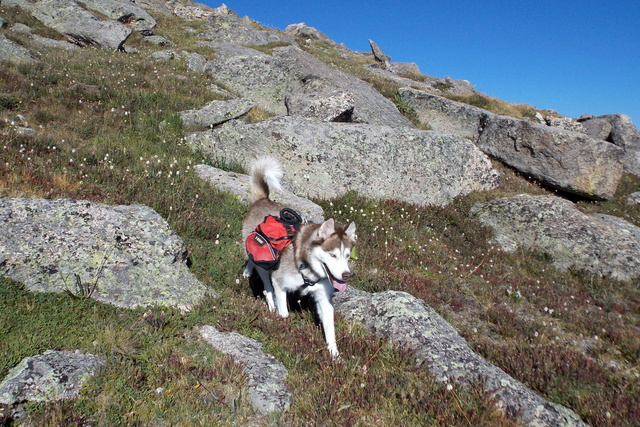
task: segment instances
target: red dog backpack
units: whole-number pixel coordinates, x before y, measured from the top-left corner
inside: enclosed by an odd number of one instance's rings
[[[259,224],[253,232],[249,234],[245,242],[245,248],[249,258],[253,263],[260,267],[267,269],[272,269],[277,266],[281,253],[292,241],[301,221],[299,214],[293,210],[284,208],[280,213],[280,218],[272,215],[266,216],[263,222]]]

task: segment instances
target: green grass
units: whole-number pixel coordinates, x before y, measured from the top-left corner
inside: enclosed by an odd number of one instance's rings
[[[64,294],[36,294],[7,279],[0,278],[0,377],[25,357],[51,348],[90,351],[106,359],[106,366],[75,401],[25,405],[33,425],[95,424],[100,425],[226,425],[268,421],[278,425],[511,425],[479,386],[446,388],[422,368],[414,367],[411,350],[396,347],[337,316],[337,333],[344,364],[330,364],[321,332],[309,311],[294,311],[287,321],[268,313],[263,301],[254,297],[242,275],[244,255],[239,241],[241,221],[247,208],[234,197],[216,191],[193,174],[193,165],[212,161],[190,151],[177,112],[198,107],[213,99],[206,76],[191,76],[182,61],[153,62],[144,59],[155,48],[135,41],[142,54],[131,56],[89,48],[76,52],[55,52],[39,65],[0,66],[0,197],[68,197],[112,204],[144,203],[159,212],[186,242],[194,274],[220,295],[185,314],[173,309],[125,310]],[[593,425],[625,425],[640,414],[638,367],[640,348],[640,299],[637,282],[619,282],[582,273],[555,271],[545,255],[522,251],[507,255],[488,243],[491,236],[468,212],[474,203],[519,193],[548,194],[546,190],[497,164],[503,177],[499,189],[473,194],[446,207],[421,207],[400,202],[369,200],[352,193],[333,200],[316,200],[339,222],[357,221],[359,242],[352,286],[368,291],[403,290],[423,299],[449,321],[478,352],[552,401],[568,406]],[[254,417],[245,391],[246,381],[238,365],[200,340],[196,327],[210,324],[224,331],[236,331],[263,342],[265,350],[281,360],[290,372],[287,383],[296,398],[289,412],[265,420]],[[578,204],[585,211],[616,214],[640,225],[640,213],[624,204],[626,193],[640,190],[640,179],[625,175],[619,194],[611,202]],[[183,34],[181,20],[162,18],[157,31],[187,49],[196,44],[192,36]],[[317,42],[311,47],[326,61],[357,73],[368,59],[357,61],[342,57],[330,47]],[[39,134],[34,138],[18,137],[12,123],[20,113]],[[10,22],[28,18],[4,6],[3,14]],[[392,99],[396,89],[380,80],[377,87]],[[238,165],[217,162],[218,166],[239,171]],[[250,120],[260,120],[263,115],[257,110]]]

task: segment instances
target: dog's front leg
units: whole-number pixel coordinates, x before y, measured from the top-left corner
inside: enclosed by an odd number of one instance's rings
[[[286,291],[282,287],[279,281],[272,277],[273,285],[273,289],[275,294],[275,298],[276,306],[278,313],[282,318],[287,318],[289,315],[287,303]]]
[[[316,299],[316,306],[320,320],[322,324],[327,346],[332,359],[339,359],[339,352],[338,352],[335,334],[334,313],[334,308],[330,301],[325,297],[323,296]]]

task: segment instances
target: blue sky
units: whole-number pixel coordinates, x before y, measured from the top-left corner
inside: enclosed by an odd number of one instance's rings
[[[432,76],[469,80],[480,91],[507,101],[528,103],[542,109],[553,109],[564,115],[577,118],[584,113],[596,115],[615,113],[627,113],[640,128],[640,0],[601,0],[520,2],[501,0],[435,0],[386,2],[377,0],[359,1],[270,1],[224,0],[228,7],[242,17],[247,16],[267,27],[284,30],[288,24],[303,22],[323,32],[333,40],[357,51],[370,52],[368,40],[373,39],[394,62],[415,62],[423,73]],[[220,7],[221,2],[206,0],[205,5]]]

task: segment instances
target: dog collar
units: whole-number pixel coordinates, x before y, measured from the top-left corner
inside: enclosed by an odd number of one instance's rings
[[[312,286],[316,285],[321,279],[316,280],[318,281],[313,282],[306,276],[302,273],[302,270],[305,270],[309,268],[309,267],[305,262],[301,262],[299,266],[299,271],[303,280],[304,284],[305,287]]]

